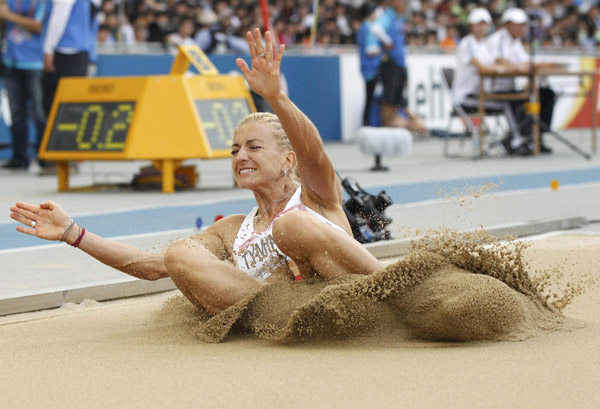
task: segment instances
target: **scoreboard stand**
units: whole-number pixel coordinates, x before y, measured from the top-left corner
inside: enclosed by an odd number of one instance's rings
[[[239,121],[256,109],[242,76],[221,75],[202,51],[196,46],[181,46],[168,75],[136,77],[66,78],[60,80],[39,151],[40,159],[57,161],[58,191],[69,190],[69,161],[92,160],[150,160],[162,173],[162,192],[174,192],[174,172],[184,160],[196,158],[204,159],[229,157],[235,127]],[[184,75],[192,63],[201,74],[190,76]]]

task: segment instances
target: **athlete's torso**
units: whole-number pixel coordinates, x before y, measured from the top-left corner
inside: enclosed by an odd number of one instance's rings
[[[295,210],[306,211],[323,222],[341,230],[346,231],[340,227],[308,207],[302,202],[301,195],[301,188],[298,188],[289,200],[282,212],[277,215],[267,228],[260,230],[254,228],[254,218],[258,209],[257,207],[253,208],[251,212],[246,216],[239,229],[233,245],[233,260],[236,266],[254,278],[261,279],[266,279],[276,269],[286,263],[289,258],[276,246],[273,236],[273,226],[278,217],[286,213]]]

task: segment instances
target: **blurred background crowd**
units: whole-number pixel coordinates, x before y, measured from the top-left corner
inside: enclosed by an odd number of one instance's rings
[[[101,43],[121,42],[126,44],[156,42],[164,44],[197,44],[207,53],[244,52],[245,42],[240,40],[249,28],[264,25],[259,0],[121,0],[103,0],[99,17],[101,24],[97,40]],[[480,1],[458,0],[409,0],[409,10],[406,17],[405,34],[407,46],[453,51],[461,37],[467,34],[466,18],[471,8],[482,7],[488,9],[493,19],[492,32],[498,24],[501,14],[508,7],[518,7],[524,9],[534,23],[535,33],[529,33],[524,39],[526,43],[532,39],[545,48],[594,49],[600,42],[600,0],[492,0]],[[289,46],[309,44],[311,29],[318,17],[317,31],[313,41],[319,45],[355,44],[357,31],[361,23],[360,8],[365,0],[321,0],[316,14],[311,0],[268,0],[270,22],[279,42]]]

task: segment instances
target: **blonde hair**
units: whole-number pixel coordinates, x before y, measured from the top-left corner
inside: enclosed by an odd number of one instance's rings
[[[277,116],[271,113],[265,112],[256,112],[248,115],[237,124],[234,134],[235,135],[243,125],[255,122],[267,124],[272,129],[272,134],[276,139],[281,152],[291,151],[294,152],[294,150],[289,139],[282,126]],[[296,185],[300,185],[300,181],[297,160],[292,166],[292,168],[288,170],[287,175]]]

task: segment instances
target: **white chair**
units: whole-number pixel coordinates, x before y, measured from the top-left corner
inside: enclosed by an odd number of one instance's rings
[[[452,88],[455,72],[454,68],[446,67],[442,67],[440,71],[442,81],[442,85],[450,99],[452,107],[445,134],[444,149],[444,157],[459,157],[464,155],[449,153],[449,146],[450,138],[455,137],[460,137],[460,149],[463,149],[466,138],[470,136],[472,139],[472,153],[471,157],[476,158],[480,157],[479,141],[480,141],[479,127],[475,125],[472,118],[478,113],[478,102],[477,98],[468,98],[459,104],[454,99],[452,93]],[[501,139],[506,131],[501,119],[504,117],[513,116],[508,102],[487,100],[484,104],[484,112],[486,117],[493,117],[496,119],[493,133],[489,132],[493,127],[486,127],[485,120],[482,125],[485,127],[484,134],[489,134],[492,140],[483,148],[487,154],[494,147],[500,144]],[[461,133],[451,133],[453,121],[459,118],[464,126],[465,131]]]

